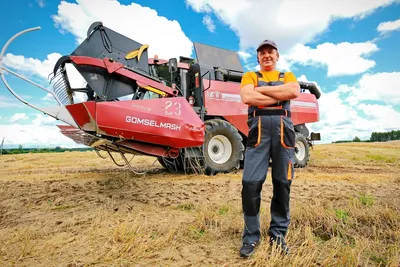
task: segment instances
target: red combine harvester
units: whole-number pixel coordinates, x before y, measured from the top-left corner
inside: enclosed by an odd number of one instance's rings
[[[194,43],[196,58],[183,57],[166,60],[148,57],[147,46],[132,40],[106,27],[100,22],[94,22],[88,30],[87,37],[70,55],[61,57],[56,64],[49,80],[53,85],[53,90],[42,87],[3,66],[0,60],[0,70],[3,81],[13,95],[27,105],[66,123],[58,126],[63,134],[77,143],[92,147],[101,156],[99,151],[106,151],[117,164],[110,152],[118,152],[132,171],[137,173],[124,154],[154,156],[166,168],[171,171],[202,172],[213,174],[220,172],[229,172],[240,167],[243,161],[248,129],[247,122],[247,105],[242,103],[239,93],[239,85],[244,72],[238,54],[232,51],[214,47],[199,43]],[[302,92],[299,97],[291,101],[292,107],[292,118],[295,124],[296,140],[295,167],[305,167],[309,158],[309,148],[314,140],[320,140],[319,133],[310,133],[305,124],[319,121],[319,109],[317,100],[321,95],[314,83],[300,82]],[[40,108],[32,105],[24,100],[13,91],[5,79],[4,70],[50,93],[60,105],[55,107]],[[77,88],[73,87],[69,69],[73,66],[85,80],[85,86]],[[0,56],[1,60],[9,44],[20,35],[40,27],[22,31],[11,38],[3,48]],[[86,101],[76,101],[78,94],[83,95]]]

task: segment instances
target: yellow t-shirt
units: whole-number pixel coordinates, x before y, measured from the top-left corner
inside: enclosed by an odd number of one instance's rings
[[[279,81],[279,75],[280,71],[276,70],[272,71],[262,71],[261,69],[260,73],[262,74],[263,78],[259,78],[260,81],[269,82],[275,82]],[[251,84],[253,84],[256,88],[257,84],[257,76],[255,72],[247,72],[242,76],[241,83],[240,88],[241,88],[246,85]],[[284,79],[284,83],[293,82],[297,82],[297,78],[295,76],[292,72],[285,72]]]

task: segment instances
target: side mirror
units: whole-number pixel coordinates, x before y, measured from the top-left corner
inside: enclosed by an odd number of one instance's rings
[[[169,59],[169,72],[172,73],[177,72],[178,68],[178,63],[176,58],[173,58]]]

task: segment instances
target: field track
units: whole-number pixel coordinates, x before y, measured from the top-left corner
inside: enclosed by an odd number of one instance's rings
[[[290,256],[282,257],[264,241],[253,257],[247,260],[241,259],[238,254],[243,223],[241,209],[241,169],[235,173],[212,176],[167,173],[153,158],[136,156],[132,161],[138,170],[150,169],[149,173],[143,176],[133,174],[126,169],[115,166],[110,159],[101,159],[93,152],[73,152],[40,154],[0,155],[0,266],[275,266],[400,266],[400,141],[383,143],[356,143],[317,145],[311,151],[311,159],[306,169],[296,169],[291,195],[292,220],[287,240],[293,252]],[[263,188],[262,211],[263,235],[265,236],[269,219],[269,206],[272,189],[269,173]]]

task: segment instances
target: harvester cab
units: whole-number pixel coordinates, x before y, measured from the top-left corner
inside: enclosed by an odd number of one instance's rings
[[[240,80],[244,72],[238,54],[232,51],[194,42],[195,58],[182,57],[169,59],[149,58],[147,50],[149,46],[135,41],[106,27],[100,22],[95,22],[89,27],[86,39],[69,55],[61,57],[55,65],[50,79],[53,89],[49,90],[10,70],[3,65],[1,60],[9,44],[20,35],[41,28],[34,28],[23,31],[12,37],[3,48],[0,57],[0,71],[4,84],[15,97],[27,105],[66,123],[58,126],[63,134],[80,144],[92,147],[101,158],[100,151],[105,151],[118,166],[111,152],[118,152],[132,172],[139,173],[127,160],[125,154],[153,156],[169,171],[204,172],[211,175],[220,172],[229,172],[239,168],[244,158],[244,151],[247,135],[247,106],[242,103],[239,93]],[[292,112],[296,130],[296,167],[305,167],[309,158],[309,146],[312,140],[320,139],[318,134],[310,134],[305,124],[319,121],[318,100],[320,94],[315,85],[310,83],[300,83],[302,88],[312,93],[301,93],[299,98],[292,101]],[[9,72],[51,94],[59,105],[51,108],[36,107],[23,99],[10,87],[5,78],[4,71]],[[84,82],[77,86],[72,86],[77,72]]]

